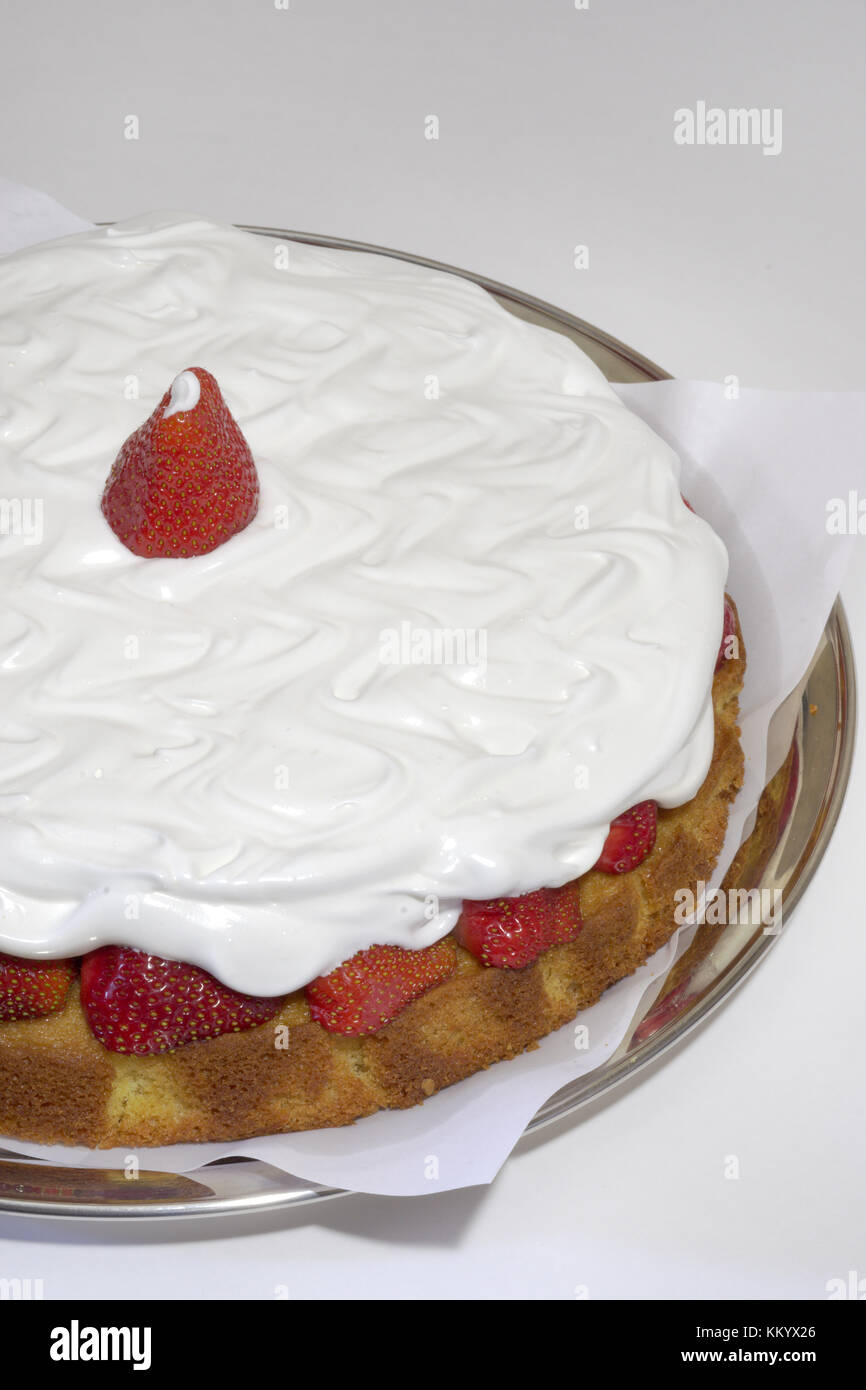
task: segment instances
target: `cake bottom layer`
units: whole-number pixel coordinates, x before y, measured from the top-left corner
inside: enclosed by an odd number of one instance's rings
[[[490,1065],[514,1057],[597,1001],[610,985],[637,970],[675,931],[676,892],[711,878],[724,839],[730,806],[742,782],[743,762],[737,719],[745,660],[738,623],[739,657],[725,661],[714,677],[715,746],[711,768],[697,796],[683,807],[659,812],[657,844],[639,867],[619,877],[592,870],[579,880],[584,928],[573,942],[551,948],[524,970],[488,969],[459,947],[456,975],[415,1001],[381,1031],[359,1039],[333,1035],[311,1020],[303,991],[292,996],[274,1021],[246,1032],[226,1035],[155,1056],[124,1056],[106,1051],[89,1030],[74,986],[62,1012],[47,1018],[0,1025],[0,1134],[30,1141],[94,1147],[136,1147],[198,1141],[226,1141],[266,1134],[345,1125],[383,1108],[406,1108]],[[757,833],[769,838],[781,812],[784,768],[766,791]]]

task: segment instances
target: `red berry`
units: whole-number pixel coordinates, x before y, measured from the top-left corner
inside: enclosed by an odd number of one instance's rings
[[[247,526],[256,514],[259,497],[259,482],[250,448],[229,411],[214,377],[202,368],[191,368],[174,382],[182,403],[185,387],[194,386],[190,378],[198,379],[199,400],[187,409],[175,407],[167,417],[173,389],[168,390],[149,419],[124,442],[112,468],[102,497],[102,511],[115,534],[134,554],[150,557],[187,557],[208,553]]]
[[[733,610],[727,598],[724,603],[723,632],[715,667],[715,671],[719,670],[724,663],[728,656],[728,644],[731,638],[735,638],[736,630],[736,625]],[[732,654],[736,655],[736,651],[732,649]]]
[[[0,1021],[5,1022],[49,1015],[63,1006],[75,972],[72,963],[67,960],[52,961],[25,959],[0,953]]]
[[[110,946],[99,948],[83,958],[81,970],[81,1003],[93,1034],[108,1050],[121,1053],[149,1054],[167,1051],[194,1041],[251,1028],[272,1019],[282,1006],[283,998],[247,996],[232,990],[195,965],[168,960],[126,947]]]
[[[452,941],[448,938],[425,948],[409,950],[393,945],[377,945],[359,952],[327,975],[318,977],[307,986],[306,992],[312,1018],[328,1031],[350,1036],[358,1036],[376,1032],[400,1013],[405,1006],[451,976],[456,968],[456,955]]]
[[[578,885],[573,882],[557,889],[544,888],[522,896],[484,901],[466,900],[454,934],[460,945],[488,966],[509,969],[522,969],[550,947],[572,940],[582,928]]]
[[[648,800],[637,804],[618,817],[612,822],[599,859],[594,867],[607,873],[620,874],[634,869],[646,858],[655,844],[657,829],[657,807],[654,801]]]

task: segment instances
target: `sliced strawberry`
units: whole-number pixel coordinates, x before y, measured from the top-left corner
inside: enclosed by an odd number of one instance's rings
[[[466,900],[454,934],[460,945],[488,966],[509,969],[522,969],[550,947],[572,940],[581,930],[582,922],[577,881],[556,889],[544,888],[522,896],[484,901]]]
[[[727,645],[736,632],[736,625],[733,610],[730,603],[726,597],[724,605],[723,632],[715,667],[715,672],[721,668],[727,657]]]
[[[0,953],[0,1021],[5,1022],[44,1016],[59,1010],[63,1005],[75,973],[73,963],[67,960],[49,961],[22,958]]]
[[[600,856],[594,867],[607,873],[616,874],[626,873],[638,866],[649,854],[655,843],[657,831],[657,806],[654,801],[649,800],[636,804],[612,822]]]
[[[201,368],[190,368],[179,375],[147,421],[124,442],[112,468],[102,497],[102,510],[114,533],[134,554],[151,557],[187,557],[208,553],[246,527],[257,513],[260,486],[250,448],[230,412],[213,375]]]
[[[680,493],[681,499],[685,505],[691,512],[695,513],[695,509],[683,493]]]
[[[456,955],[452,941],[448,938],[425,948],[409,950],[393,945],[377,945],[359,952],[327,975],[318,977],[307,986],[306,992],[312,1018],[328,1031],[351,1036],[358,1036],[376,1032],[395,1017],[411,1002],[450,977],[456,968]]]
[[[109,946],[96,949],[83,958],[81,970],[81,1003],[93,1034],[108,1050],[120,1053],[149,1054],[167,1051],[191,1042],[252,1028],[273,1018],[282,1006],[283,998],[247,996],[232,990],[201,969],[186,963],[172,961],[126,947]]]

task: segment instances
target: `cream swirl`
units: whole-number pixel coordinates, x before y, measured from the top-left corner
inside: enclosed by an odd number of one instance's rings
[[[50,958],[117,941],[202,965],[236,988],[257,994],[290,991],[374,941],[422,947],[452,929],[462,899],[518,894],[575,878],[595,863],[611,818],[643,797],[671,806],[691,799],[708,771],[714,737],[709,689],[720,635],[727,557],[721,541],[681,503],[677,456],[621,404],[596,367],[567,339],[516,319],[470,281],[383,257],[273,242],[199,220],[164,215],[72,237],[0,259],[0,562],[4,599],[0,622],[0,950]],[[210,369],[254,451],[262,487],[254,523],[211,554],[191,560],[138,559],[115,538],[100,512],[101,490],[117,451],[184,367]]]

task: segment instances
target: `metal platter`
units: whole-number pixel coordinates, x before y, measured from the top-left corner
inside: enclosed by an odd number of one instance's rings
[[[123,1171],[69,1168],[23,1158],[0,1148],[0,1210],[58,1218],[175,1218],[283,1209],[351,1194],[296,1179],[258,1159],[226,1158],[184,1175],[141,1171],[132,1192]],[[734,887],[780,890],[786,924],[822,857],[841,808],[853,756],[855,720],[854,664],[849,631],[841,603],[836,601],[801,692],[795,739],[796,769],[792,777],[793,808],[782,833],[756,876],[744,868]],[[762,927],[744,923],[717,930],[709,947],[689,952],[675,965],[653,1000],[636,1014],[619,1049],[606,1063],[553,1095],[530,1121],[526,1134],[572,1114],[616,1087],[673,1048],[739,986],[779,938]],[[612,383],[664,380],[670,374],[599,329],[555,307],[489,279],[430,260],[353,241],[270,228],[245,227],[259,236],[386,255],[473,280],[517,316],[567,336],[593,359]]]

